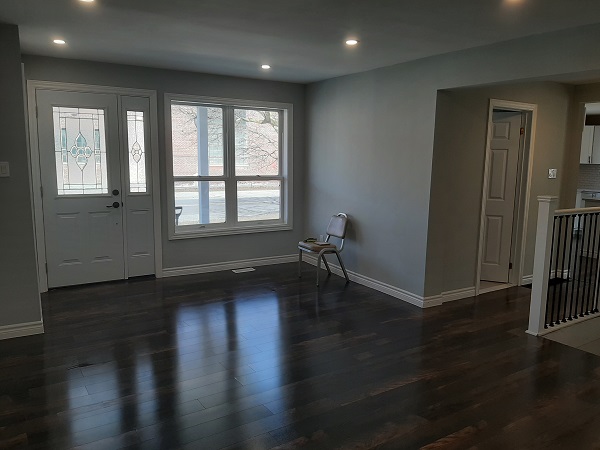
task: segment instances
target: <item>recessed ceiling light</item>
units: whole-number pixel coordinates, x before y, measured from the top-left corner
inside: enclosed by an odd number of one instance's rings
[[[354,46],[358,44],[358,40],[354,39],[349,39],[345,41],[346,44],[350,46]]]
[[[271,66],[267,64],[263,64],[262,66],[261,64],[261,68],[265,70],[267,70],[271,69]]]
[[[91,3],[95,1],[96,0],[79,0],[82,2]]]
[[[62,39],[55,39],[52,41],[56,44],[61,45],[65,45],[66,43],[66,41]]]

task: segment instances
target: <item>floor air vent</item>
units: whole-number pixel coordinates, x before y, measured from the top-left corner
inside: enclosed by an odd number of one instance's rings
[[[255,268],[251,267],[249,267],[247,268],[233,269],[232,272],[237,274],[240,273],[250,272],[255,271]]]

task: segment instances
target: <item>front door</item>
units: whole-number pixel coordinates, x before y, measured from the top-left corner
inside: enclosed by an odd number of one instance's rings
[[[508,283],[509,277],[513,227],[513,218],[516,193],[519,156],[521,141],[522,113],[509,111],[494,111],[492,121],[492,133],[490,145],[491,150],[488,173],[488,184],[486,193],[483,253],[481,272],[481,280]]]
[[[78,93],[49,90],[36,90],[38,140],[40,153],[43,210],[48,286],[55,287],[121,279],[134,275],[154,273],[153,244],[152,199],[146,176],[150,159],[144,143],[149,141],[147,126],[147,99],[120,97],[115,94]],[[132,108],[125,108],[126,103],[133,104]]]

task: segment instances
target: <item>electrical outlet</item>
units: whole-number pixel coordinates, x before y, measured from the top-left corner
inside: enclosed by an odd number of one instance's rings
[[[556,179],[557,177],[557,169],[553,169],[553,168],[548,170],[548,178],[551,179]]]
[[[7,162],[0,162],[0,177],[8,177],[10,176],[9,163]]]

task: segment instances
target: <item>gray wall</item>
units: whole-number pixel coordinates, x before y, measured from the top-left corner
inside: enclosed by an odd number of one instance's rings
[[[438,95],[433,159],[426,280],[426,295],[475,286],[487,128],[489,102],[490,98],[537,104],[538,108],[536,133],[532,159],[532,170],[525,252],[524,275],[532,275],[538,204],[537,195],[559,195],[563,175],[563,161],[566,150],[565,144],[569,105],[575,87],[551,82],[531,83],[440,91]],[[548,168],[558,168],[558,179],[547,179]]]
[[[160,157],[162,222],[163,236],[163,266],[167,268],[291,254],[295,254],[298,240],[303,236],[301,215],[297,213],[303,210],[304,195],[301,188],[303,183],[304,134],[304,105],[305,89],[304,85],[194,73],[111,64],[30,56],[24,56],[26,80],[41,80],[156,90],[158,95],[158,126]],[[294,108],[294,208],[296,212],[293,231],[287,231],[189,239],[169,241],[167,237],[166,177],[164,151],[165,145],[164,122],[164,93],[171,93],[292,103]]]
[[[329,214],[338,210],[346,210],[353,218],[354,234],[345,256],[349,269],[419,295],[440,294],[439,287],[425,289],[426,256],[428,246],[429,208],[437,90],[531,78],[556,77],[566,73],[600,70],[600,48],[597,44],[600,24],[521,39],[430,58],[321,82],[309,86],[307,100],[307,159],[305,192],[311,203],[306,210],[305,223],[307,234],[315,234],[322,230]]]
[[[10,162],[10,178],[0,178],[0,326],[21,323],[33,322],[41,320],[40,302],[38,290],[31,204],[31,199],[24,113],[19,37],[17,26],[0,24],[0,117],[0,161]]]

